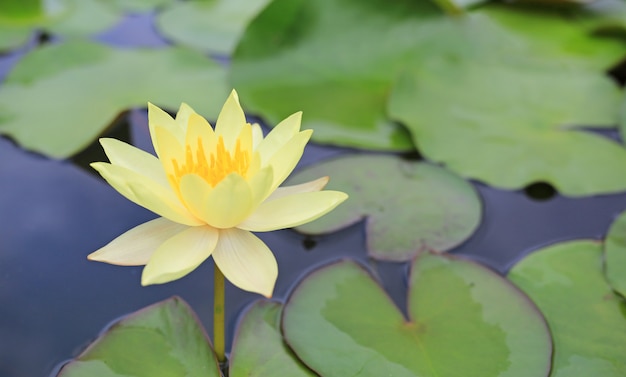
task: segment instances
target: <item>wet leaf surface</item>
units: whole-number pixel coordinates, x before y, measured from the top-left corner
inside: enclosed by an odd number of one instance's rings
[[[551,341],[544,319],[526,296],[500,276],[474,263],[425,252],[415,260],[410,278],[409,305],[409,321],[405,319],[370,275],[355,263],[346,261],[333,264],[315,271],[298,285],[286,304],[283,315],[283,327],[286,340],[303,361],[322,376],[454,376],[518,376],[523,377],[548,376],[550,367]]]
[[[93,343],[75,360],[63,367],[57,377],[144,377],[177,377],[203,377],[220,376],[217,362],[208,338],[189,307],[182,299],[175,297],[150,306],[126,317],[113,325]]]
[[[177,110],[181,102],[186,102],[202,114],[210,118],[216,116],[227,93],[224,68],[210,61],[200,54],[180,48],[119,50],[88,42],[71,42],[41,48],[25,56],[10,74],[0,89],[0,133],[11,136],[24,148],[58,158],[71,156],[87,146],[104,131],[121,112],[134,107],[146,107],[148,100],[163,108]]]
[[[280,328],[280,320],[283,307],[280,303],[265,301],[256,301],[246,312],[239,323],[230,358],[229,377],[272,377],[279,376],[300,377],[317,376],[300,362],[284,342]]]
[[[509,273],[509,278],[532,298],[546,318],[554,340],[554,360],[552,377],[585,377],[592,376],[615,377],[626,375],[626,321],[624,300],[613,292],[607,283],[602,272],[602,243],[584,240],[566,242],[553,245],[534,252],[515,265]]]
[[[470,236],[479,225],[482,210],[479,196],[468,182],[442,168],[423,162],[412,162],[392,156],[378,155],[352,155],[323,162],[300,171],[289,180],[287,184],[305,182],[321,176],[330,176],[330,182],[326,188],[349,193],[350,199],[330,213],[311,223],[301,226],[296,229],[307,234],[318,234],[344,228],[365,218],[368,255],[382,260],[403,261],[411,260],[417,253],[425,250],[446,251],[458,245]]]

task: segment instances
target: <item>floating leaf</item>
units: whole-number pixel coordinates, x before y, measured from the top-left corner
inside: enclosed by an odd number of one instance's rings
[[[550,370],[551,340],[547,327],[540,313],[527,297],[504,279],[493,272],[474,263],[425,252],[416,258],[412,268],[409,296],[409,320],[407,321],[368,273],[353,262],[340,262],[315,271],[297,286],[285,306],[283,314],[283,327],[285,338],[301,360],[324,377],[340,376],[451,377],[456,376],[475,377],[530,377],[547,376]]]
[[[231,54],[250,20],[260,12],[270,0],[217,0],[213,1],[199,0],[174,3],[158,15],[157,24],[164,36],[175,42],[208,52],[227,55]]]
[[[229,377],[261,377],[265,376],[269,377],[282,376],[297,377],[316,376],[294,356],[293,352],[284,344],[280,328],[280,321],[282,305],[278,303],[267,301],[257,301],[249,308],[238,326],[232,350],[229,373]]]
[[[57,377],[161,377],[202,377],[221,376],[216,358],[211,348],[209,340],[189,306],[180,298],[174,297],[139,311],[121,320],[111,327],[93,343],[75,360],[65,365],[59,373]]]
[[[388,119],[385,110],[388,93],[394,78],[418,41],[425,39],[430,32],[429,21],[442,13],[429,1],[349,1],[319,0],[315,1],[297,0],[274,0],[249,25],[233,56],[232,63],[232,80],[244,103],[272,124],[291,114],[295,109],[304,111],[303,128],[314,128],[313,140],[326,143],[383,150],[409,150],[413,148],[406,130]]]
[[[317,234],[337,230],[366,218],[366,234],[369,254],[378,260],[407,261],[423,250],[446,251],[459,244],[471,235],[480,223],[481,205],[479,197],[471,185],[459,177],[443,169],[427,163],[406,161],[393,156],[357,155],[342,157],[315,165],[299,172],[289,180],[289,184],[308,181],[320,176],[331,177],[328,188],[348,193],[351,198],[329,214],[311,223],[298,227],[299,231],[310,234]]]
[[[147,12],[152,10],[156,8],[164,6],[174,2],[174,0],[103,0],[118,9],[122,11],[133,12]]]
[[[623,212],[613,223],[610,228],[606,238],[604,247],[605,257],[605,269],[606,277],[609,283],[615,291],[619,292],[622,296],[626,297],[626,212]]]
[[[392,92],[389,105],[390,115],[408,127],[420,152],[431,160],[443,163],[450,169],[466,177],[476,179],[501,188],[517,189],[539,181],[550,182],[564,195],[576,196],[623,191],[626,187],[626,151],[619,143],[573,127],[579,126],[611,127],[616,125],[621,93],[616,84],[586,61],[574,60],[574,53],[563,53],[563,59],[540,59],[530,53],[552,49],[536,47],[526,48],[526,42],[506,33],[485,33],[484,31],[498,26],[484,17],[467,18],[456,27],[468,30],[464,43],[441,43],[445,46],[440,53],[422,56],[398,81]],[[525,57],[520,51],[529,51],[529,57]]]
[[[591,376],[616,377],[626,376],[626,304],[623,299],[613,293],[604,278],[602,271],[602,244],[592,241],[571,241],[550,246],[532,253],[512,268],[508,277],[530,296],[546,317],[554,339],[554,347],[555,351],[552,377],[587,377]]]
[[[8,134],[26,148],[59,158],[68,157],[88,145],[123,111],[130,108],[146,106],[148,101],[169,109],[177,109],[181,102],[187,102],[203,115],[216,116],[227,93],[224,69],[197,53],[180,48],[170,48],[154,50],[118,50],[87,42],[72,42],[41,48],[26,56],[9,75],[0,90],[0,133]]]

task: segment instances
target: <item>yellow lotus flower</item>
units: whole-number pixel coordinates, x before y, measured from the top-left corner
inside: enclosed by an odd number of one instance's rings
[[[118,140],[105,138],[100,141],[111,163],[97,162],[91,165],[118,191],[128,199],[162,216],[133,228],[90,255],[88,259],[121,265],[145,265],[141,281],[142,285],[163,283],[179,279],[192,271],[211,255],[226,278],[239,288],[271,297],[278,272],[276,260],[268,247],[250,231],[261,232],[292,227],[309,222],[327,213],[347,198],[345,192],[321,191],[328,181],[326,177],[296,186],[278,187],[296,166],[311,135],[311,130],[300,131],[301,113],[295,113],[281,122],[264,139],[260,126],[247,123],[234,90],[220,112],[215,129],[189,106],[183,103],[174,119],[156,106],[149,104],[148,111],[150,132],[157,157]]]

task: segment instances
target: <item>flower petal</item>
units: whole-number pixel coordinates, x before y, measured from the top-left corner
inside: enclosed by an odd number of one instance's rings
[[[277,261],[271,251],[261,240],[251,233],[240,229],[233,228],[219,231],[219,239],[213,257],[217,265],[227,279],[234,285],[244,290],[261,294],[269,298],[271,298],[278,273]]]
[[[88,255],[88,259],[117,265],[134,266],[147,264],[154,251],[166,240],[189,227],[176,223],[161,217],[136,226],[116,238],[105,246]]]
[[[165,128],[173,135],[177,138],[181,144],[184,139],[184,129],[182,129],[180,123],[175,120],[166,112],[157,106],[151,103],[148,103],[148,111],[149,129],[154,148],[158,150],[157,140],[154,131],[157,126]]]
[[[111,164],[121,166],[147,177],[165,186],[169,185],[162,166],[161,162],[153,155],[133,146],[113,138],[101,138],[100,142]]]
[[[239,103],[238,95],[234,89],[227,99],[220,113],[216,122],[215,132],[218,137],[222,136],[224,140],[225,146],[227,149],[231,150],[234,145],[235,141],[243,126],[247,124],[244,113]]]
[[[224,229],[234,227],[250,215],[253,211],[253,196],[252,191],[248,183],[244,178],[234,173],[227,176],[211,190],[207,194],[204,199],[204,203],[201,209],[202,213],[202,219],[208,224],[216,228]]]
[[[252,129],[253,150],[254,149],[255,151],[263,140],[263,132],[259,124],[255,123],[251,125]]]
[[[188,274],[196,268],[213,253],[218,242],[218,231],[208,226],[201,227],[190,227],[175,235],[164,242],[153,254],[143,271],[141,285],[145,285],[166,283],[180,278]]]
[[[257,150],[258,150],[264,163],[267,163],[277,151],[299,132],[302,116],[302,112],[297,112],[282,121],[276,126],[272,130],[262,141],[259,145]]]
[[[141,175],[123,167],[101,162],[90,164],[94,169],[98,171],[109,184],[128,199],[141,206],[161,216],[178,223],[192,226],[202,224],[202,222],[191,214],[180,202],[176,194],[169,188],[163,186],[147,177]]]
[[[322,190],[325,187],[329,180],[328,176],[322,177],[315,180],[300,184],[296,185],[279,187],[266,199],[269,201],[281,198],[290,195],[307,192],[314,192]]]
[[[284,145],[277,151],[272,156],[268,163],[268,165],[272,166],[274,174],[274,181],[272,189],[276,189],[287,177],[293,170],[302,156],[304,149],[312,134],[312,130],[305,130],[295,135]]]
[[[175,119],[176,121],[182,128],[184,130],[187,128],[189,119],[192,114],[196,114],[196,113],[188,104],[184,103],[183,102],[180,106]]]
[[[185,161],[185,154],[184,143],[180,143],[165,127],[156,126],[154,130],[155,150],[165,173],[168,178],[175,176],[174,161]],[[175,186],[174,182],[170,183]]]
[[[188,125],[186,137],[186,144],[192,148],[192,153],[198,160],[201,158],[208,159],[211,153],[215,150],[217,143],[217,138],[211,126],[205,118],[195,113],[189,115],[188,120]],[[198,147],[198,142],[200,142],[203,150],[203,156],[197,156]]]
[[[258,171],[249,181],[249,185],[252,191],[253,208],[255,208],[260,204],[270,195],[273,182],[273,169],[269,166]]]
[[[238,228],[251,231],[264,232],[293,227],[312,221],[324,215],[333,209],[342,202],[347,199],[348,195],[342,192],[334,191],[319,191],[317,192],[307,192],[290,195],[275,200],[263,202],[253,214],[237,226]]]

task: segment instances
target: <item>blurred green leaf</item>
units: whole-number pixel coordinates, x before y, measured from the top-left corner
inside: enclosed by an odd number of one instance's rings
[[[11,136],[25,148],[58,158],[68,157],[83,149],[97,138],[121,112],[134,107],[143,107],[150,101],[163,108],[176,110],[182,102],[186,102],[208,118],[216,117],[228,93],[224,68],[197,53],[180,48],[170,48],[154,50],[118,50],[87,42],[72,42],[45,47],[32,52],[23,59],[9,75],[0,89],[0,133]]]
[[[623,212],[612,224],[609,230],[604,244],[605,262],[605,269],[606,277],[609,283],[615,291],[619,292],[622,296],[626,297],[626,212]]]

